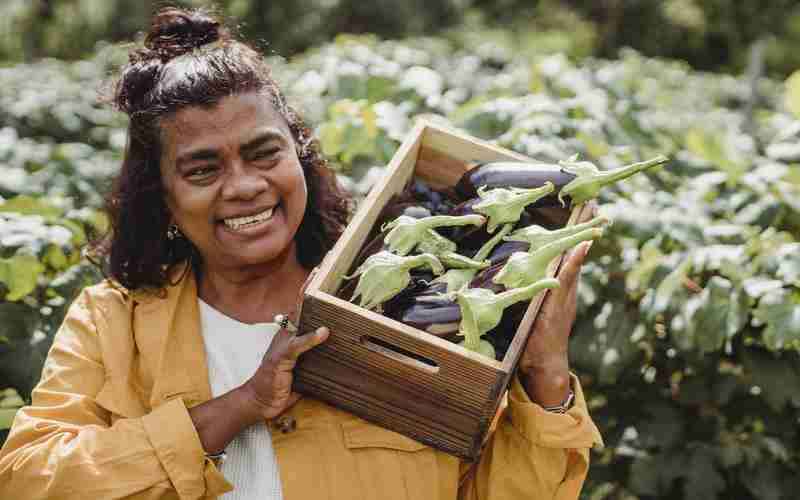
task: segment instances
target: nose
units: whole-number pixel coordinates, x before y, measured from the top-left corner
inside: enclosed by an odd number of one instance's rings
[[[239,161],[233,161],[228,169],[222,191],[222,197],[226,200],[252,200],[269,188],[269,183],[264,175],[259,175],[258,169],[248,168]]]

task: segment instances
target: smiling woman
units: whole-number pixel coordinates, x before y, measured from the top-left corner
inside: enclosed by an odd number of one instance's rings
[[[196,272],[203,272],[204,249],[229,258],[220,241],[214,241],[211,221],[250,216],[274,205],[283,219],[275,222],[291,226],[272,231],[272,258],[280,240],[292,242],[299,261],[307,270],[317,264],[337,239],[347,218],[349,205],[317,147],[311,131],[286,100],[259,52],[232,38],[229,31],[207,12],[165,9],[155,16],[144,47],[131,52],[129,63],[116,81],[108,101],[130,116],[128,144],[123,164],[107,206],[113,228],[108,237],[95,246],[92,253],[101,258],[108,256],[108,274],[130,289],[164,287],[174,266],[190,260]],[[199,231],[199,225],[173,212],[182,210],[178,193],[189,195],[186,202],[200,202],[201,198],[216,205],[207,207],[208,231],[173,241],[163,238],[173,223],[178,230]],[[292,183],[307,191],[290,201],[306,205],[280,209],[280,198]],[[253,252],[269,249],[266,240],[261,248],[228,233],[229,239]]]
[[[208,109],[193,107],[182,109],[162,122],[163,147],[161,162],[161,171],[170,221],[196,246],[206,268],[236,268],[261,265],[272,261],[285,252],[289,261],[297,261],[295,236],[306,212],[307,198],[305,176],[288,126],[269,101],[256,91],[224,97],[217,106]]]
[[[586,249],[573,252],[560,273],[561,288],[545,302],[509,393],[507,410],[476,464],[469,464],[322,403],[292,393],[293,368],[299,356],[328,339],[326,327],[300,335],[273,320],[279,312],[293,318],[307,277],[340,235],[348,214],[348,204],[318,151],[311,132],[284,99],[260,53],[238,41],[209,13],[169,8],[158,13],[142,48],[133,51],[114,87],[112,102],[130,117],[127,149],[107,206],[112,230],[92,250],[109,278],[81,292],[58,331],[30,405],[20,409],[0,455],[0,498],[59,499],[112,498],[173,499],[225,498],[270,500],[323,498],[349,500],[576,498],[587,473],[589,446],[600,441],[576,379],[569,374],[565,347],[575,314],[576,278]]]

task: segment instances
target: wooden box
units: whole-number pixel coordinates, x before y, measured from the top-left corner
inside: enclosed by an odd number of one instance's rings
[[[479,455],[493,419],[524,347],[527,336],[545,293],[532,300],[503,360],[497,361],[469,351],[460,346],[338,298],[336,294],[384,206],[414,175],[434,188],[453,186],[467,169],[476,162],[532,160],[516,153],[428,123],[420,123],[411,132],[394,156],[381,180],[374,186],[332,251],[327,255],[305,292],[299,324],[300,332],[308,332],[325,325],[332,333],[325,343],[302,356],[295,370],[295,389],[423,443],[471,461]],[[579,216],[579,207],[564,215],[570,225]],[[551,277],[560,263],[558,258],[549,271]]]

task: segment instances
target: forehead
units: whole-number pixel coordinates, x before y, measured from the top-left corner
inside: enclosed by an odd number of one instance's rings
[[[226,96],[212,107],[191,106],[179,110],[172,115],[162,120],[161,125],[162,142],[164,146],[164,153],[173,157],[185,150],[201,147],[215,148],[224,147],[228,144],[238,144],[247,140],[248,134],[252,134],[256,129],[268,126],[285,134],[289,138],[290,134],[287,122],[277,111],[267,96],[254,93]]]

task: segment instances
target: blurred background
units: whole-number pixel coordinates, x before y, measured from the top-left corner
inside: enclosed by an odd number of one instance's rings
[[[556,162],[577,153],[605,169],[663,153],[673,159],[667,168],[636,177],[602,193],[602,211],[616,222],[593,247],[582,275],[579,316],[571,345],[572,365],[581,378],[607,446],[595,452],[584,499],[795,499],[800,486],[800,111],[800,2],[720,0],[372,0],[293,0],[289,1],[227,0],[212,4],[266,54],[279,81],[316,130],[322,146],[344,185],[359,199],[367,191],[419,116],[454,127],[543,161]],[[4,0],[0,5],[0,443],[18,407],[28,402],[52,338],[77,291],[101,278],[80,253],[86,242],[106,228],[101,203],[125,145],[125,118],[98,102],[98,94],[146,31],[151,11],[167,3],[144,0]],[[207,1],[182,1],[170,5],[207,6]]]

